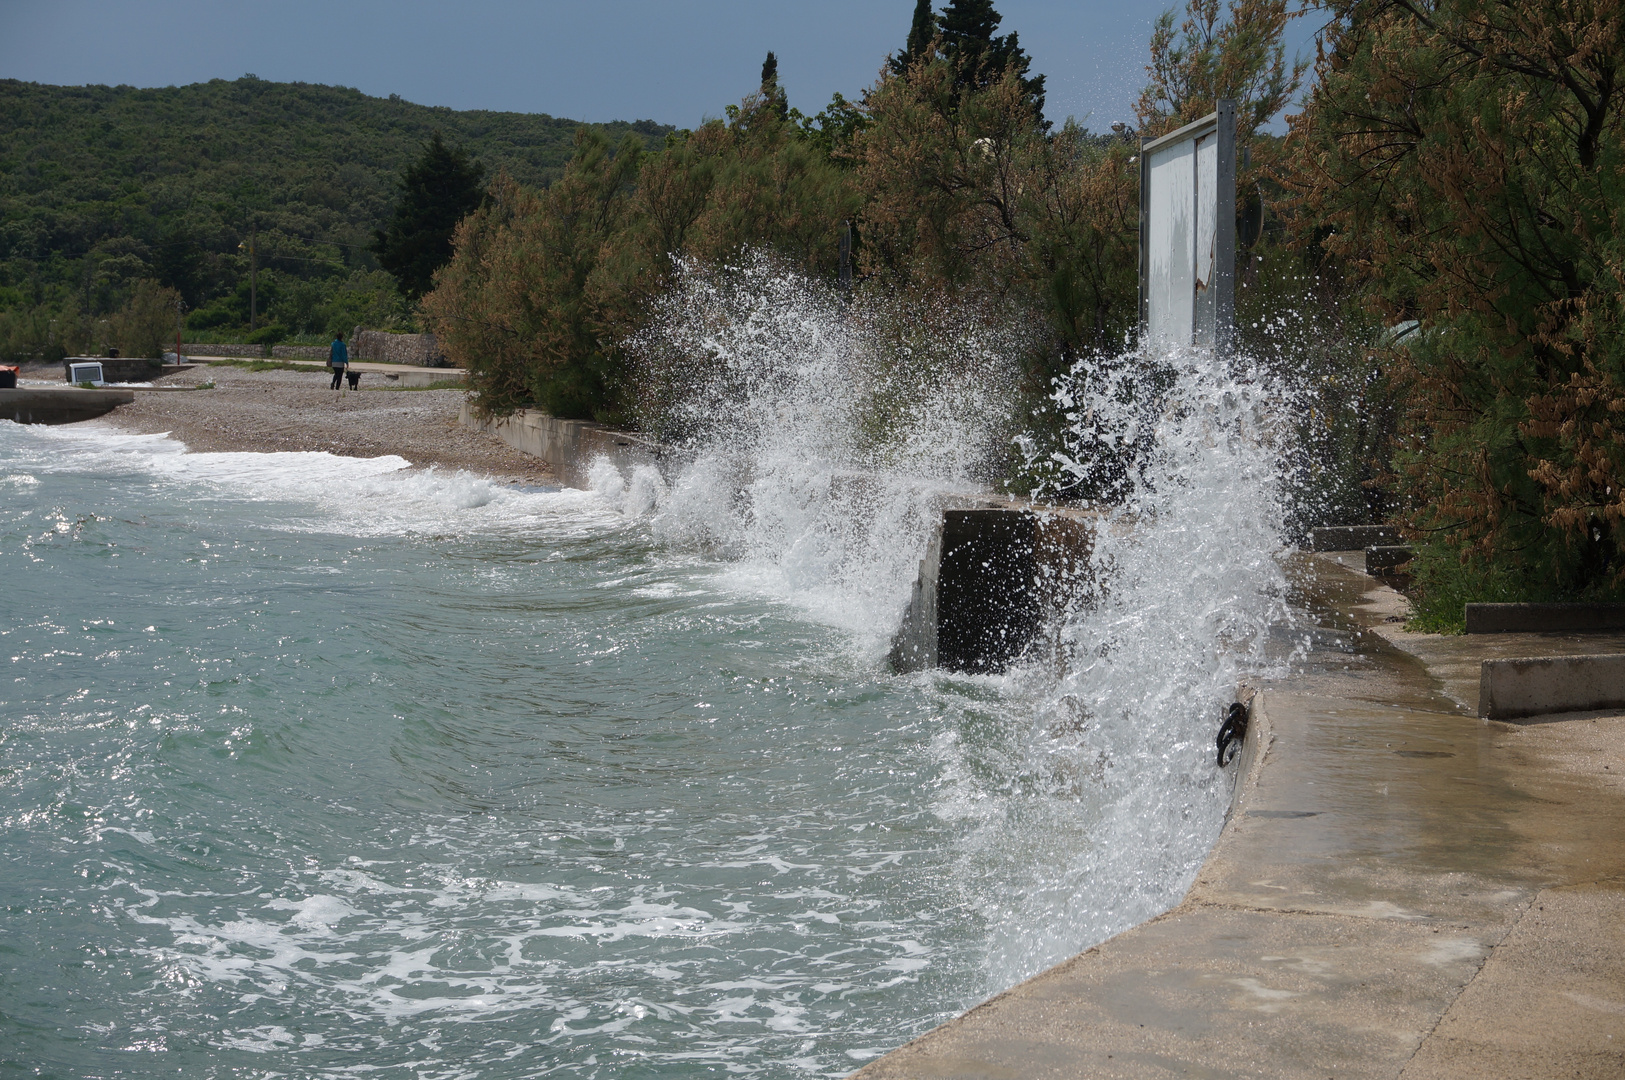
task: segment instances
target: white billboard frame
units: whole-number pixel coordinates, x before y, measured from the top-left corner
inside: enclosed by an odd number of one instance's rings
[[[1214,113],[1154,140],[1142,140],[1140,152],[1140,323],[1142,339],[1158,350],[1192,346],[1228,356],[1234,341],[1236,154],[1235,100],[1221,98]]]

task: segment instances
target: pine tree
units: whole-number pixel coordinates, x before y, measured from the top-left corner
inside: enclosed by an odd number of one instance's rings
[[[940,17],[940,31],[945,54],[957,69],[956,83],[963,89],[980,89],[998,82],[1010,70],[1020,78],[1036,117],[1041,118],[1044,104],[1044,75],[1028,77],[1031,59],[1019,46],[1018,36],[1015,32],[999,37],[994,36],[1002,21],[991,0],[951,0]]]
[[[931,0],[917,0],[905,49],[890,61],[892,72],[901,76],[909,66],[929,53],[937,31],[937,18],[931,6]]]
[[[404,172],[400,186],[400,196],[386,229],[376,230],[370,250],[378,257],[380,266],[394,276],[402,293],[415,302],[433,287],[433,273],[452,258],[451,238],[458,222],[482,203],[484,168],[463,149],[446,147],[439,132],[435,132],[418,160]]]

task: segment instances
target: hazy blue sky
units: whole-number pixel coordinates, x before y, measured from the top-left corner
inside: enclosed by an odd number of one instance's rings
[[[814,113],[838,90],[852,97],[873,80],[885,55],[899,48],[907,34],[913,0],[830,0],[800,4],[727,0],[600,0],[596,3],[496,0],[430,3],[425,0],[279,0],[248,3],[215,0],[0,0],[0,77],[59,84],[105,83],[159,86],[254,74],[264,79],[341,84],[379,96],[395,93],[421,104],[534,112],[585,120],[644,119],[692,127],[754,89],[764,52],[772,48],[780,58],[780,80],[795,106]],[[996,5],[1048,81],[1048,115],[1057,122],[1072,114],[1097,129],[1128,116],[1141,84],[1150,25],[1167,4],[1093,0],[1003,0]],[[1299,22],[1288,48],[1309,51],[1312,28]]]

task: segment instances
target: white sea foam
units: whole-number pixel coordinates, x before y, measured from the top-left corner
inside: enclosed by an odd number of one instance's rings
[[[99,475],[121,480],[140,476],[226,502],[287,502],[292,512],[277,519],[284,529],[362,536],[526,532],[568,535],[620,527],[622,504],[584,491],[517,489],[462,470],[412,469],[409,461],[394,454],[362,459],[320,451],[188,453],[183,443],[166,435],[131,434],[95,423],[61,427],[9,425],[0,432],[23,463],[34,463],[53,472]]]

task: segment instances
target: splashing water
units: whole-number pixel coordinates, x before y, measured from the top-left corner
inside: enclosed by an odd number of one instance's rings
[[[937,734],[930,751],[942,775],[935,813],[963,827],[957,886],[986,924],[985,989],[999,989],[1177,904],[1212,845],[1230,802],[1230,780],[1213,765],[1212,732],[1241,680],[1279,668],[1266,649],[1271,625],[1291,622],[1276,554],[1283,546],[1282,433],[1274,419],[1289,396],[1277,379],[1245,363],[1190,352],[1078,366],[1055,390],[1068,426],[1049,465],[1070,487],[1103,492],[1088,606],[1066,613],[1050,648],[1000,677],[920,675],[958,722]],[[663,366],[667,386],[686,390],[667,419],[683,435],[689,461],[649,505],[666,542],[718,550],[737,561],[740,582],[784,596],[852,636],[868,662],[877,662],[897,624],[945,495],[983,491],[1011,429],[1017,334],[990,330],[974,312],[952,318],[893,302],[851,306],[803,279],[759,260],[720,278],[690,271],[639,345]],[[914,350],[896,331],[921,326],[934,348]]]
[[[1014,335],[990,331],[971,313],[893,301],[843,303],[839,297],[760,257],[715,276],[690,268],[659,308],[653,328],[637,342],[651,380],[675,400],[649,420],[674,435],[688,461],[659,505],[654,527],[666,541],[732,557],[763,588],[787,595],[817,616],[852,633],[864,656],[877,661],[894,630],[945,493],[979,491],[1008,447],[1017,370],[1011,359]]]
[[[1244,679],[1282,673],[1282,658],[1269,649],[1271,627],[1291,623],[1277,552],[1283,547],[1284,507],[1276,417],[1289,395],[1262,371],[1195,352],[1074,371],[1055,395],[1069,417],[1069,450],[1056,456],[1064,471],[1075,477],[1106,469],[1123,500],[1104,509],[1092,556],[1097,582],[1090,607],[1070,613],[1061,629],[1055,668],[1020,672],[1013,680],[1032,709],[1024,727],[1020,768],[1035,777],[1036,794],[1018,814],[988,815],[971,846],[973,864],[1005,849],[1043,844],[1056,816],[1072,826],[1061,858],[1014,860],[1019,883],[990,903],[989,965],[995,981],[1019,978],[1166,910],[1183,895],[1212,845],[1230,801],[1230,782],[1215,769],[1213,737],[1221,711]]]

